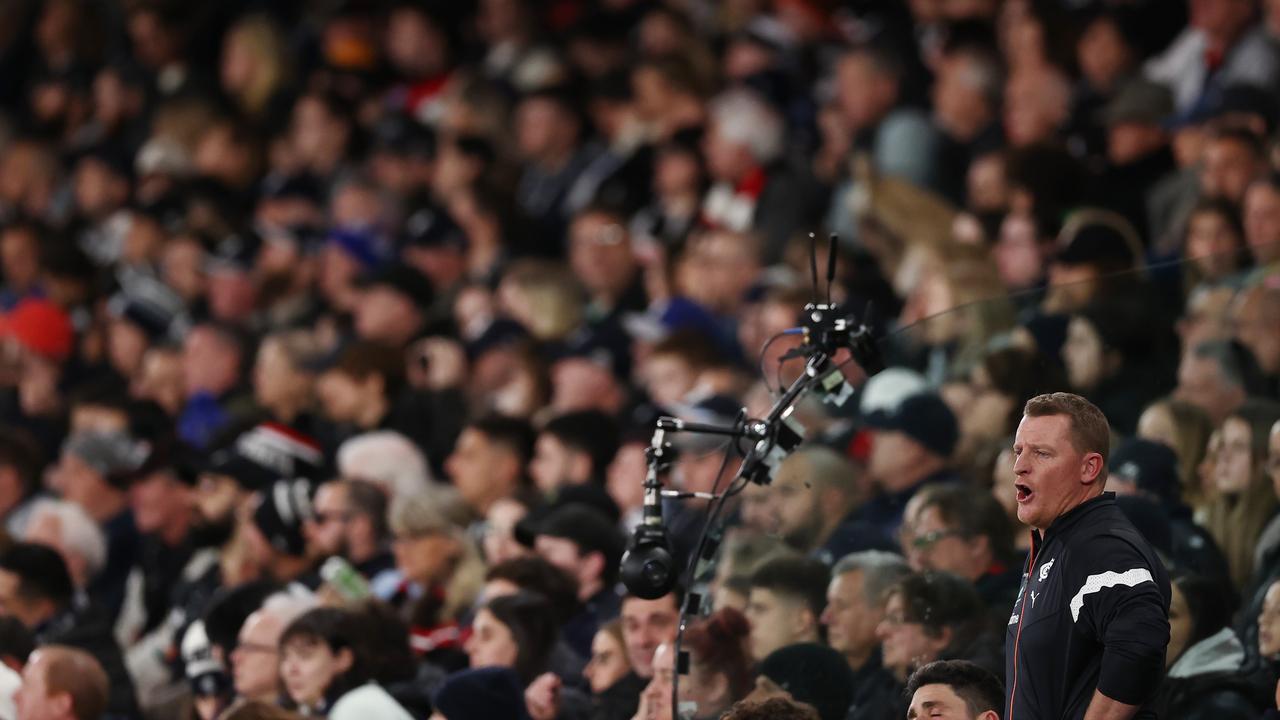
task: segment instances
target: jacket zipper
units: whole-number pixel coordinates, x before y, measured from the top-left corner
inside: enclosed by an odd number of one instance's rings
[[[1013,720],[1018,678],[1018,665],[1020,636],[1026,609],[1027,597],[1030,593],[1030,587],[1036,568],[1035,564],[1038,550],[1033,536],[1033,545],[1028,564],[1028,570],[1026,584],[1023,594],[1021,607],[1018,620],[1018,625],[1015,636],[1015,645],[1013,651],[1013,679],[1010,692],[1009,713],[1007,720]]]

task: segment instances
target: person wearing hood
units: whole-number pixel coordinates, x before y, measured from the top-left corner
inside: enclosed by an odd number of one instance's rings
[[[1153,702],[1158,717],[1177,717],[1183,720],[1201,720],[1230,717],[1256,717],[1261,709],[1255,701],[1255,690],[1245,677],[1245,648],[1229,626],[1231,613],[1226,594],[1222,593],[1220,582],[1185,573],[1172,579],[1169,616],[1170,636],[1166,658],[1167,674]]]

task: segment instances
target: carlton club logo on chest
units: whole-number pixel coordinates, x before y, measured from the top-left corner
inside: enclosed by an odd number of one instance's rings
[[[1044,593],[1044,585],[1049,579],[1056,558],[1050,558],[1049,560],[1041,564],[1033,571],[1035,575],[1024,575],[1024,582],[1015,602],[1014,611],[1009,620],[1009,625],[1016,625],[1021,619],[1021,613],[1023,609],[1034,609],[1038,601]],[[1024,592],[1029,602],[1025,607],[1023,604]]]

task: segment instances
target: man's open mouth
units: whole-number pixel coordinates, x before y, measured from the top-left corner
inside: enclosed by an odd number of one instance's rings
[[[1016,497],[1017,502],[1024,503],[1028,501],[1034,493],[1029,486],[1021,483],[1015,483]]]

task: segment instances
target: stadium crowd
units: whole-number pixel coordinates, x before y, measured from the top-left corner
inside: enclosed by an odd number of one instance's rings
[[[1019,517],[1012,437],[1030,397],[1069,390],[1101,407],[1114,433],[1105,486],[1172,576],[1166,673],[1148,707],[1158,718],[1253,718],[1276,712],[1280,609],[1280,1],[1246,0],[4,0],[0,15],[0,718],[671,719],[678,666],[678,718],[1002,718],[1005,641],[1032,539]],[[795,327],[807,302],[828,296],[870,326],[889,368],[869,378],[854,362],[840,366],[855,393],[843,406],[806,396],[793,413],[807,440],[772,475],[731,499],[716,560],[688,586],[648,601],[619,585],[619,561],[641,513],[647,447],[659,415],[726,425],[763,414],[804,365]],[[667,486],[692,494],[725,490],[738,467],[723,439],[678,433]],[[706,500],[665,498],[662,512],[678,560],[689,562],[709,511]],[[825,269],[832,232],[834,282],[810,278],[810,261]],[[674,642],[685,598],[692,607],[677,661]]]

